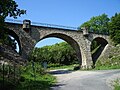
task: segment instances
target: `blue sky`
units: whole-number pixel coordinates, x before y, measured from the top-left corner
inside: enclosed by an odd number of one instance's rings
[[[18,18],[20,20],[29,19],[33,22],[39,22],[44,23],[55,24],[67,26],[77,27],[81,25],[83,23],[89,20],[90,20],[91,17],[100,15],[104,13],[108,15],[109,17],[113,16],[116,12],[120,12],[120,0],[14,0],[18,3],[19,7],[19,8],[27,10],[27,14],[22,16]],[[35,46],[40,47],[41,47],[45,45],[50,45],[59,42],[63,41],[62,40],[54,38],[49,38],[41,41]]]

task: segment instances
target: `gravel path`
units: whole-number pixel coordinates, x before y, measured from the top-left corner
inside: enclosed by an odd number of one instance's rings
[[[53,90],[113,90],[113,87],[111,87],[111,82],[116,79],[119,78],[120,78],[120,70],[107,70],[91,71],[77,71],[73,72],[65,70],[54,70],[56,71],[51,71],[52,74],[57,77],[58,83],[56,83],[56,85],[50,88]]]

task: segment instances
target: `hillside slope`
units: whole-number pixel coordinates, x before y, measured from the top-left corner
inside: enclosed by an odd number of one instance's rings
[[[106,50],[102,52],[103,55],[97,60],[96,65],[96,69],[111,69],[120,68],[120,44],[119,44],[115,46],[106,46],[104,50]]]

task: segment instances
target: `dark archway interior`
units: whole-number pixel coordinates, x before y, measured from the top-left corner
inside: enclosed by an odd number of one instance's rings
[[[18,53],[21,55],[22,51],[21,50],[21,46],[19,38],[17,34],[12,30],[6,29],[8,33],[8,35],[12,36],[15,40],[16,42],[17,40],[18,47],[16,48],[20,48],[19,49]]]
[[[95,38],[92,42],[96,41],[98,46],[97,45],[97,50],[95,47],[96,51],[95,49],[94,53],[92,53],[92,57],[93,63],[94,66],[97,60],[101,54],[105,47],[108,43],[105,39],[98,37],[99,38]],[[92,48],[92,45],[91,46]]]
[[[70,44],[73,49],[75,50],[75,51],[78,59],[79,61],[80,66],[82,63],[82,59],[80,49],[78,44],[75,40],[68,36],[63,34],[57,33],[52,33],[54,34],[50,34],[41,39],[41,40],[46,38],[53,37],[59,38],[65,41],[69,44]]]

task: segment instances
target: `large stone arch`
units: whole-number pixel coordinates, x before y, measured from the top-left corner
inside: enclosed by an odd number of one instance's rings
[[[70,44],[73,49],[75,50],[77,57],[79,61],[80,66],[82,63],[81,53],[79,45],[74,39],[67,35],[60,33],[49,33],[51,34],[47,34],[41,38],[37,41],[36,42],[36,43],[40,41],[41,40],[46,39],[44,38],[54,37],[59,38],[65,41],[69,44]]]
[[[95,39],[94,37],[92,41],[96,41],[97,41],[97,42],[100,46],[95,53],[92,54],[93,65],[95,65],[96,62],[101,55],[105,48],[108,44],[109,43],[107,39],[103,37],[95,37]],[[92,46],[92,42],[91,43],[91,48]]]

